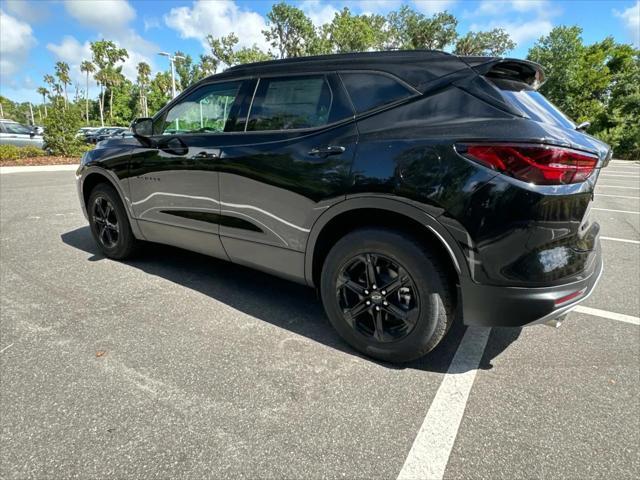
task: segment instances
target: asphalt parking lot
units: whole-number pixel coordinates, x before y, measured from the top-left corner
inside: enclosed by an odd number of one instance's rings
[[[313,291],[261,273],[169,247],[148,246],[137,259],[122,264],[99,256],[77,202],[73,171],[1,174],[0,179],[0,478],[348,478],[478,478],[495,479],[532,478],[619,479],[640,477],[640,162],[614,162],[601,174],[593,214],[602,225],[605,272],[596,292],[558,330],[542,326],[523,329],[456,329],[431,356],[401,368],[360,357],[333,332]]]

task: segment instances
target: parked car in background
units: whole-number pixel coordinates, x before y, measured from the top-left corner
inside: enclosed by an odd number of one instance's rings
[[[43,138],[41,134],[37,134],[35,130],[32,128],[11,120],[2,119],[0,122],[0,144],[6,145],[23,146],[31,146],[41,148],[43,148]]]
[[[346,341],[363,353],[386,361],[408,361],[428,353],[443,339],[457,317],[467,325],[517,327],[542,323],[553,324],[592,292],[603,270],[598,223],[590,216],[596,181],[613,154],[607,145],[584,132],[536,90],[545,79],[540,65],[524,60],[487,57],[462,57],[435,51],[363,53],[287,59],[233,67],[191,86],[151,118],[136,120],[132,126],[135,139],[109,139],[84,155],[77,173],[79,197],[97,246],[109,257],[122,260],[133,253],[139,239],[170,244],[259,269],[317,288],[331,323]]]
[[[102,127],[86,135],[86,139],[87,143],[91,143],[95,144],[105,139],[123,132],[129,130],[124,127]]]
[[[84,139],[86,142],[86,137],[90,134],[91,134],[97,131],[100,127],[82,127],[78,129],[76,136],[76,137]]]

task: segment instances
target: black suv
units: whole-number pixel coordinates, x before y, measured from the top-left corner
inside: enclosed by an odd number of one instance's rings
[[[602,271],[598,224],[590,220],[589,212],[598,175],[612,154],[608,146],[584,133],[536,90],[544,76],[538,64],[514,59],[456,56],[432,50],[335,55],[281,60],[234,67],[191,86],[150,119],[138,119],[132,126],[135,138],[106,140],[96,149],[86,153],[77,174],[80,199],[97,243],[106,256],[120,260],[129,256],[141,240],[164,243],[248,265],[319,289],[328,318],[343,338],[359,351],[383,360],[406,361],[426,354],[440,342],[458,315],[467,325],[518,326],[547,322],[561,316],[590,294]]]

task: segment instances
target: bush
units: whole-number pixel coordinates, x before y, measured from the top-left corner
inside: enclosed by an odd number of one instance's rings
[[[44,156],[47,154],[41,149],[36,147],[30,146],[21,147],[12,145],[0,145],[0,159],[5,160],[17,160],[27,158]]]
[[[82,112],[80,107],[70,104],[65,108],[59,101],[58,104],[53,106],[49,111],[44,123],[45,130],[44,135],[44,142],[46,147],[53,155],[60,156],[80,156],[86,149],[85,144],[76,135],[82,123]]]

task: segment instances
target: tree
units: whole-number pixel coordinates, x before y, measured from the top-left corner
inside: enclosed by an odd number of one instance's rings
[[[237,36],[233,32],[225,36],[219,38],[215,38],[211,35],[207,35],[207,41],[211,49],[211,57],[215,62],[215,67],[214,71],[218,69],[216,68],[222,63],[230,66],[234,64],[234,53],[233,49],[239,41]]]
[[[120,71],[116,69],[116,64],[128,57],[128,52],[123,48],[118,48],[113,41],[102,40],[91,43],[92,59],[98,70],[95,77],[100,86],[100,113],[102,126],[104,126],[104,106],[105,88],[112,87],[119,81],[119,75]],[[112,119],[112,105],[110,105],[110,116]],[[113,101],[113,96],[110,95],[110,104]]]
[[[137,79],[140,95],[140,104],[141,112],[142,116],[147,117],[149,116],[148,110],[147,97],[147,89],[149,82],[151,71],[150,65],[145,62],[139,62],[137,68],[137,73],[138,71]]]
[[[273,5],[267,16],[268,23],[267,25],[268,29],[262,31],[265,38],[278,53],[280,58],[285,58],[303,56],[308,54],[309,48],[314,42],[316,36],[316,32],[313,24],[301,9],[283,2]],[[254,47],[254,52],[260,50]]]
[[[238,42],[238,38],[233,32],[228,35],[218,38],[213,38],[210,34],[207,38],[212,53],[211,58],[216,65],[224,64],[228,66],[233,66],[239,64],[255,62],[268,60],[272,60],[273,56],[263,51],[255,45],[251,47],[244,47],[236,51],[234,49]]]
[[[58,61],[55,65],[55,73],[58,79],[63,86],[64,90],[64,94],[65,106],[66,109],[68,102],[67,89],[67,85],[71,83],[69,75],[69,66],[66,62]]]
[[[158,72],[154,78],[151,81],[149,85],[148,102],[148,107],[150,111],[153,114],[162,108],[171,98],[171,78],[169,72]]]
[[[210,55],[200,55],[200,61],[198,67],[198,73],[199,79],[203,78],[207,76],[215,74],[217,67],[217,62],[215,58]]]
[[[50,113],[44,122],[44,142],[54,155],[65,156],[79,156],[85,148],[82,141],[76,136],[82,122],[82,116],[81,109],[76,105],[71,105],[67,108],[61,108],[59,104],[52,106]]]
[[[546,81],[540,88],[541,92],[577,123],[584,121],[592,122],[588,132],[612,145],[617,155],[624,158],[637,158],[640,154],[640,130],[638,119],[640,115],[640,51],[629,45],[617,44],[611,37],[591,45],[584,45],[581,35],[582,31],[578,26],[570,27],[563,26],[555,28],[546,36],[539,39],[529,52],[528,59],[539,63],[545,71]]]
[[[42,103],[44,107],[45,115],[45,119],[47,116],[47,110],[46,97],[49,93],[49,91],[44,87],[38,87],[37,91],[42,97]]]
[[[86,60],[81,63],[80,68],[81,72],[86,73],[86,80],[85,103],[85,112],[86,122],[89,126],[89,101],[88,97],[89,87],[89,78],[90,74],[94,73],[96,69],[94,64],[91,62]]]
[[[499,27],[490,31],[484,32],[469,32],[464,36],[458,39],[455,46],[454,53],[458,55],[477,56],[502,56],[507,52],[515,48],[516,44],[511,39],[508,33]]]
[[[386,48],[393,49],[444,49],[454,43],[457,37],[457,19],[451,14],[447,12],[441,12],[429,17],[417,12],[404,4],[398,11],[391,12],[387,18],[388,29],[386,43]]]
[[[384,42],[384,32],[385,18],[379,15],[352,15],[349,8],[345,7],[343,10],[335,14],[334,18],[330,24],[323,26],[323,33],[326,37],[329,43],[331,51],[336,53],[359,52],[382,49]]]

